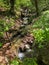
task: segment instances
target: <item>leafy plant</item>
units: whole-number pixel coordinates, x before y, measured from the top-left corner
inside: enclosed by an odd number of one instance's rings
[[[48,10],[44,12],[43,12],[41,16],[40,16],[38,20],[36,20],[33,26],[33,28],[49,28],[49,10]]]
[[[32,32],[34,34],[36,43],[38,43],[39,48],[43,47],[42,43],[43,44],[44,43],[48,43],[49,41],[49,11],[47,11],[43,12],[43,13],[39,19],[34,23],[33,28],[34,28]]]
[[[44,35],[44,30],[40,29],[36,30],[33,30],[33,35],[34,33],[35,38],[38,43],[43,41],[44,38],[43,33]]]
[[[4,20],[1,20],[0,18],[0,37],[2,37],[4,33],[5,32],[9,30],[13,25],[14,23],[13,22],[9,22],[9,23]]]
[[[14,59],[11,63],[11,65],[19,65],[19,62],[15,60]]]
[[[24,58],[23,65],[38,65],[36,62],[36,60],[32,58],[26,58],[25,60]]]
[[[3,43],[0,42],[0,47],[2,47]]]
[[[36,29],[38,30],[33,30],[33,33],[35,37],[35,43],[38,44],[38,47],[41,48],[43,47],[43,43],[45,39],[45,31],[41,29]]]

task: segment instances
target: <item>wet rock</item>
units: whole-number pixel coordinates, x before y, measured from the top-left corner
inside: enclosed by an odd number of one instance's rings
[[[34,38],[35,40],[34,36],[30,35],[32,34],[27,34],[22,40],[23,43],[25,44],[29,44],[31,47],[34,43]]]

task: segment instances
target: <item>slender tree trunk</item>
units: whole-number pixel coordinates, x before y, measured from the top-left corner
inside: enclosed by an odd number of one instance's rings
[[[38,0],[35,0],[35,2],[36,12],[37,16],[39,16],[39,12],[38,5]]]
[[[38,5],[38,0],[34,0],[36,11],[36,16],[39,16],[39,12]],[[30,0],[32,4],[33,4],[33,0]]]
[[[15,0],[10,0],[10,4],[11,8],[10,6],[10,12],[14,13],[14,8]]]

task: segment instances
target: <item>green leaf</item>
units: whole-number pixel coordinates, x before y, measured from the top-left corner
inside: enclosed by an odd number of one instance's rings
[[[2,47],[3,43],[0,42],[0,47]]]
[[[19,65],[19,62],[15,60],[14,60],[10,63],[14,65]]]

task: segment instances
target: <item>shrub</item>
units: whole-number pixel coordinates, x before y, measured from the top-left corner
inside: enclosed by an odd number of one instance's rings
[[[30,58],[26,58],[25,60],[24,58],[23,65],[39,65],[36,63],[36,59]]]
[[[0,47],[2,47],[3,43],[1,42],[5,42],[1,39],[3,39],[4,33],[5,31],[5,33],[12,27],[14,23],[13,22],[9,22],[9,23],[5,21],[0,19]]]
[[[13,60],[10,65],[19,65],[19,62],[17,60]]]
[[[5,32],[9,30],[13,25],[15,23],[11,22],[7,22],[3,20],[0,19],[0,37],[2,37],[4,33]]]
[[[48,43],[49,41],[49,11],[46,11],[42,14],[44,15],[40,15],[42,16],[38,19],[40,20],[38,20],[34,23],[33,28],[34,28],[32,32],[34,34],[36,43],[40,44],[39,45],[39,49],[40,48],[44,46],[41,44],[46,43]]]

